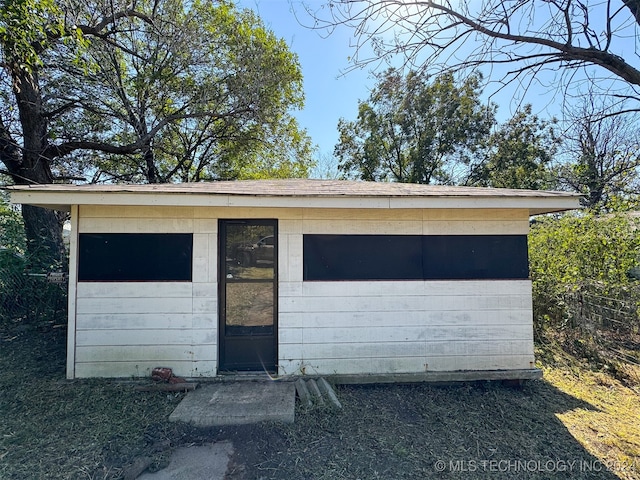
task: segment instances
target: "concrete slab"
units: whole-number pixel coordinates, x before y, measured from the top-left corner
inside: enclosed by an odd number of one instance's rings
[[[224,441],[209,445],[186,447],[180,448],[174,451],[170,459],[170,464],[164,469],[154,473],[144,473],[137,478],[140,480],[223,480],[228,468],[233,450],[232,442]]]
[[[175,422],[179,421],[202,427],[258,423],[266,421],[293,423],[295,414],[295,386],[293,382],[277,381],[218,383],[204,385],[195,391],[189,392],[172,413],[168,419]]]

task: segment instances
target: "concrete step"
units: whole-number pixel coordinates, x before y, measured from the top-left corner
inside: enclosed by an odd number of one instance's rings
[[[259,423],[265,421],[293,423],[295,412],[295,388],[292,382],[269,381],[219,382],[208,384],[188,393],[185,397],[171,414],[169,420],[175,422],[183,422],[202,427]]]
[[[337,408],[341,410],[342,406],[332,386],[323,377],[306,379],[300,378],[296,380],[295,385],[297,396],[303,406],[307,407],[320,406],[328,406],[332,408]]]

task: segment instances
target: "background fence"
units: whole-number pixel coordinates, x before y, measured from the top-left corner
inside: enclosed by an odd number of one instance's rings
[[[577,290],[567,294],[565,299],[573,326],[593,330],[601,328],[637,333],[640,328],[640,285],[634,284],[614,287],[606,286],[597,283],[581,284]]]
[[[622,361],[640,365],[640,283],[615,286],[593,283],[581,284],[577,290],[567,293],[564,300],[572,327],[579,329],[593,340],[599,348],[606,350],[608,354]]]
[[[67,291],[66,276],[56,275],[51,272],[35,272],[27,270],[22,262],[10,262],[7,266],[6,262],[0,266],[0,318],[5,321],[16,322],[43,323],[60,323],[66,321]]]

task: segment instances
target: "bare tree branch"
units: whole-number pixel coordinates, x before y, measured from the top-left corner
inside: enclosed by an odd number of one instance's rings
[[[640,66],[620,48],[626,38],[634,38],[640,23],[640,0],[625,0],[619,8],[613,7],[611,1],[546,0],[542,2],[531,0],[482,0],[478,2],[461,2],[450,0],[333,0],[328,5],[329,18],[326,9],[314,10],[306,8],[315,20],[312,28],[328,30],[345,26],[353,29],[356,40],[353,69],[399,55],[406,64],[435,72],[452,71],[512,63],[518,66],[498,83],[515,81],[522,74],[538,76],[544,71],[556,72],[564,83],[574,81],[578,78],[568,71],[581,68],[583,72],[580,77],[595,83],[595,70],[587,67],[598,67],[608,73],[608,84],[601,87],[606,94],[612,93],[609,84],[616,82],[617,94],[624,88],[640,87]],[[364,58],[365,46],[371,46],[376,56]]]
[[[84,140],[66,142],[58,145],[49,145],[43,154],[43,157],[50,158],[62,157],[71,153],[77,150],[93,150],[113,154],[121,154],[121,155],[138,153],[148,146],[149,141],[155,137],[159,132],[168,125],[178,120],[193,118],[212,118],[219,119],[234,115],[251,112],[251,108],[242,108],[220,115],[216,115],[209,111],[198,112],[194,113],[183,113],[179,112],[165,117],[152,129],[133,143],[122,145],[116,145],[103,142]]]
[[[154,24],[153,20],[148,16],[140,12],[133,9],[128,9],[122,11],[116,12],[101,19],[100,21],[93,25],[78,25],[77,27],[86,35],[94,35],[100,37],[104,35],[103,30],[108,26],[113,24],[118,20],[122,18],[137,18],[151,25]]]

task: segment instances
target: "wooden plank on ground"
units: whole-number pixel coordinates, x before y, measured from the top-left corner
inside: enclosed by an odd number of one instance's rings
[[[343,408],[335,393],[331,386],[324,377],[320,377],[317,382],[319,388],[325,395],[328,399],[332,405],[339,409]]]
[[[196,389],[199,383],[185,382],[187,383],[178,383],[174,384],[166,383],[161,383],[145,385],[140,385],[135,387],[135,391],[154,392],[158,391],[169,392],[192,391]]]
[[[325,403],[316,381],[313,379],[308,379],[307,384],[310,394],[313,396],[315,401],[319,404],[324,405]]]

